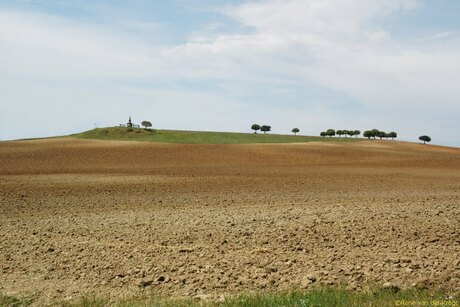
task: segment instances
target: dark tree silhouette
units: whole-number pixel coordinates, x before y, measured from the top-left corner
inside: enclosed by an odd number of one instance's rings
[[[326,131],[326,135],[330,137],[331,137],[336,135],[336,131],[333,129],[329,129]]]
[[[347,135],[349,135],[351,138],[354,134],[354,130],[345,130]]]
[[[386,137],[387,134],[383,131],[378,131],[377,136],[378,137],[381,139]]]
[[[340,139],[341,135],[345,134],[343,130],[337,130],[336,133],[339,137]]]
[[[251,127],[252,130],[254,130],[254,134],[257,134],[257,131],[260,130],[260,125],[256,124],[253,124]]]
[[[152,123],[149,121],[142,121],[141,125],[145,127],[145,131],[146,130],[150,127],[152,127]]]
[[[296,133],[300,132],[301,131],[297,128],[293,128],[291,131],[296,135]]]
[[[354,130],[354,136],[357,137],[361,134],[361,131],[359,130]]]
[[[324,132],[324,131],[320,133],[320,136],[325,137],[327,135],[326,132]]]
[[[380,131],[377,129],[372,129],[371,132],[373,138],[375,139],[378,135]]]
[[[267,132],[271,131],[271,126],[267,125],[262,125],[260,128],[260,130],[264,132],[264,134]]]
[[[424,142],[425,145],[426,143],[427,142],[431,142],[431,138],[429,136],[423,135],[424,136],[420,136],[419,139],[420,140]]]
[[[368,138],[369,140],[373,135],[372,131],[368,130],[365,130],[363,134],[363,136]]]
[[[392,138],[393,141],[396,137],[397,139],[397,133],[395,132],[390,132],[389,134],[388,132],[388,137]]]

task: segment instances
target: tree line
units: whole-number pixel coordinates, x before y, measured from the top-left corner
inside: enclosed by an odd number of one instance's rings
[[[366,130],[363,134],[363,136],[368,138],[369,140],[372,136],[372,138],[376,139],[376,137],[379,137],[380,139],[384,138],[388,139],[389,138],[393,139],[397,138],[397,133],[395,132],[391,132],[387,133],[383,131],[381,131],[377,129],[374,129],[370,130]]]
[[[337,135],[338,137],[345,136],[345,139],[347,136],[356,138],[361,134],[361,130],[342,130],[328,129],[320,133],[320,136],[324,137],[329,136],[327,137],[332,137]],[[390,138],[393,140],[397,138],[398,134],[395,132],[388,132],[382,131],[378,129],[374,129],[370,130],[365,130],[363,133],[363,137],[370,139],[376,139],[377,137],[381,139],[385,138],[386,139]],[[256,135],[259,130],[265,133],[271,131],[271,126],[267,125],[252,124],[251,129]],[[431,137],[425,135],[418,138],[425,143],[431,141]],[[300,128],[294,128],[290,131],[295,134],[295,135],[300,132]]]
[[[339,139],[343,134],[346,138],[348,136],[353,137],[353,136],[357,137],[361,134],[361,130],[339,130],[329,129],[320,133],[320,136],[324,137],[328,136],[331,137],[337,135],[339,136]],[[371,130],[367,130],[363,132],[363,137],[367,137],[368,139],[372,138],[376,139],[375,138],[379,137],[380,139],[384,138],[388,139],[389,138],[393,139],[397,138],[397,133],[395,132],[391,132],[387,133],[383,131],[381,131],[377,129],[373,129]]]
[[[253,124],[251,127],[252,130],[254,130],[254,134],[257,134],[257,130],[258,132],[259,130],[263,132],[264,132],[264,134],[271,131],[271,126],[267,125],[265,125]]]
[[[339,139],[343,134],[346,138],[348,136],[352,137],[353,136],[358,137],[361,133],[361,131],[359,130],[341,130],[329,129],[320,133],[320,136],[324,137],[328,136],[331,137],[337,135],[339,136]]]
[[[339,139],[341,136],[345,136],[345,139],[348,136],[357,138],[361,133],[361,130],[342,130],[328,129],[320,133],[320,136],[324,137],[328,136],[330,137],[338,135]],[[363,137],[376,139],[377,137],[381,139],[385,138],[386,139],[390,138],[393,140],[398,136],[396,132],[391,132],[387,133],[383,131],[376,129],[366,130],[363,133]],[[271,131],[271,125],[264,125],[254,124],[250,127],[256,135],[259,130],[265,133]],[[145,127],[145,131],[150,127],[152,127],[152,123],[149,121],[142,121],[141,125]],[[425,143],[431,141],[431,137],[424,135],[419,137],[419,139]],[[300,128],[294,128],[290,131],[296,134],[300,132]]]

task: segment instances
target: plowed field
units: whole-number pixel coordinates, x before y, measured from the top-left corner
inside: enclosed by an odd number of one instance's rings
[[[327,143],[216,145],[191,145],[82,140],[69,138],[0,143],[0,292],[11,295],[34,294],[38,304],[74,299],[83,295],[116,298],[152,292],[167,296],[214,297],[248,291],[272,291],[338,285],[359,289],[390,283],[402,288],[415,286],[460,293],[460,149],[387,141],[367,141],[343,144]]]

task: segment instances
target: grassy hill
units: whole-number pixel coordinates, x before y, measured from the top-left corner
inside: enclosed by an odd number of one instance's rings
[[[71,136],[87,139],[130,141],[141,141],[171,143],[206,144],[232,144],[255,143],[284,143],[307,142],[354,142],[361,139],[349,138],[336,138],[306,136],[296,135],[265,134],[218,132],[189,131],[167,130],[157,130],[131,129],[123,127],[110,127],[106,128],[98,128]]]

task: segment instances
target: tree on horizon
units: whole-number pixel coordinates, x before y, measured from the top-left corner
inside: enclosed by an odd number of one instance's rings
[[[430,137],[426,135],[422,135],[424,136],[420,136],[419,139],[420,140],[424,142],[425,145],[426,143],[427,142],[431,142],[431,137]]]
[[[395,132],[390,132],[389,134],[388,132],[388,137],[392,138],[393,141],[396,137],[397,139],[397,133]]]
[[[373,135],[372,131],[368,130],[365,130],[363,134],[363,136],[369,139],[373,136]]]
[[[260,128],[261,131],[265,133],[264,134],[267,132],[271,131],[271,126],[267,125],[262,125]]]
[[[251,127],[252,130],[254,130],[254,134],[257,134],[257,131],[260,130],[260,125],[256,124],[253,124]]]
[[[387,136],[387,135],[384,131],[380,131],[377,133],[377,137],[381,138],[380,139],[388,137]]]
[[[297,128],[294,128],[291,130],[295,135],[299,132],[301,131]]]
[[[373,138],[376,139],[376,138],[379,134],[380,130],[376,129],[372,129],[371,132]]]
[[[152,127],[152,123],[149,121],[142,121],[141,125],[145,127],[145,131],[146,130],[150,127]]]
[[[333,129],[329,129],[326,131],[326,135],[330,137],[331,137],[336,135],[336,131]]]

